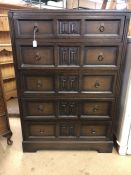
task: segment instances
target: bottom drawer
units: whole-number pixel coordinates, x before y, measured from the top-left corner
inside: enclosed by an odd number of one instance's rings
[[[111,139],[112,133],[112,129],[111,122],[105,121],[96,121],[98,122],[90,121],[86,122],[74,121],[59,121],[55,122],[25,122],[25,126],[24,127],[22,127],[26,129],[23,131],[26,138],[27,139],[58,139],[56,140],[63,139],[77,139],[77,140],[81,139],[92,140],[98,140],[102,139],[109,140],[110,137]]]

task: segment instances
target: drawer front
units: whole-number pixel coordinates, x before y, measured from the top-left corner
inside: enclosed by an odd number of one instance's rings
[[[44,101],[30,101],[23,103],[23,111],[25,107],[25,112],[26,110],[25,114],[28,116],[37,116],[35,117],[40,116],[47,117],[47,118],[52,116],[53,118],[56,114],[56,106],[55,102],[51,101],[46,101],[46,100]]]
[[[38,37],[45,37],[43,36],[47,37],[52,36],[54,34],[53,27],[53,20],[51,19],[43,19],[39,20],[41,19],[36,20],[30,19],[20,19],[15,21],[16,37],[22,37],[33,38],[34,34],[34,31],[37,38]]]
[[[109,119],[113,118],[115,103],[113,99],[107,99],[107,100],[99,98],[99,99],[80,100],[80,99],[75,100],[69,99],[71,100],[63,99],[59,100],[59,99],[34,99],[22,99],[22,108],[24,116],[27,119],[31,119],[29,120],[35,119],[33,120],[40,119],[78,119],[80,118],[81,120],[86,119],[96,120],[99,119]]]
[[[51,122],[49,123],[50,122],[44,123],[37,123],[39,122],[35,123],[28,124],[28,131],[29,137],[36,137],[55,138],[56,136],[56,124],[52,122],[51,124]]]
[[[7,129],[7,125],[6,116],[2,115],[4,116],[0,116],[0,134],[6,132],[8,128]]]
[[[118,53],[119,49],[118,47],[106,46],[107,47],[102,46],[92,47],[90,46],[88,47],[89,46],[85,47],[84,56],[84,65],[107,65],[105,66],[110,65],[115,65],[113,66],[117,65],[118,59]]]
[[[23,20],[20,16],[14,19],[16,37],[19,38],[23,37],[26,38],[33,38],[34,33],[35,31],[36,37],[37,38],[42,38],[40,37],[48,38],[67,37],[65,38],[82,37],[80,36],[88,37],[97,37],[102,38],[100,37],[107,38],[121,38],[123,33],[124,20],[124,16],[104,16],[106,15],[100,16],[95,16],[87,14],[88,15],[82,15],[82,13],[78,14],[75,16],[71,14],[65,15],[64,13],[58,14],[60,15],[45,13],[47,14],[39,14],[42,16],[40,17],[37,16],[31,20],[32,16],[31,14],[27,16],[25,15]]]
[[[37,76],[33,75],[35,76],[28,75],[30,76],[26,76],[22,77],[24,78],[24,87],[25,91],[36,91],[40,92],[38,91],[49,92],[53,92],[55,89],[55,78],[53,76],[47,75],[42,75],[44,76],[40,75]]]
[[[54,54],[54,47],[50,45],[41,45],[35,48],[34,48],[30,45],[26,46],[22,45],[22,46],[18,48],[18,51],[20,55],[19,57],[21,66],[30,65],[36,66],[40,65],[47,66],[54,66],[54,59],[55,61]]]
[[[113,88],[115,81],[115,77],[112,75],[82,75],[82,78],[81,83],[82,81],[81,85],[82,83],[81,87],[82,85],[81,90],[84,92],[89,91],[96,92],[96,93],[101,91],[102,93],[106,92],[109,93],[113,93]]]
[[[42,139],[40,138],[47,139],[58,139],[56,140],[63,139],[80,139],[93,140],[91,139],[100,140],[109,140],[112,136],[112,131],[111,122],[104,122],[106,121],[98,122],[78,122],[70,121],[72,122],[66,121],[68,122],[63,121],[59,122],[58,121],[56,122],[27,122],[25,123],[25,127],[26,129],[25,136],[30,139]]]
[[[112,130],[111,123],[109,122],[86,122],[88,123],[84,122],[80,124],[80,138],[96,138],[103,139],[101,138],[106,139],[112,137]]]
[[[111,101],[97,101],[93,100],[95,101],[81,101],[81,118],[87,118],[85,117],[89,118],[98,117],[98,119],[101,115],[101,117],[104,116],[108,118],[110,118],[112,115],[112,110],[113,106],[111,105],[113,105]]]
[[[85,35],[88,36],[93,37],[91,36],[100,37],[119,37],[119,36],[121,37],[123,33],[124,17],[123,19],[119,17],[116,16],[114,20],[112,17],[112,20],[109,16],[109,18],[105,16],[103,20],[101,16],[101,19],[89,19],[85,20]]]

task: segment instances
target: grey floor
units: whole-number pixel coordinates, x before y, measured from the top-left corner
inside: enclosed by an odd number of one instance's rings
[[[13,134],[12,140],[14,142],[12,146],[7,146],[5,138],[0,138],[0,175],[131,175],[131,156],[120,156],[114,148],[112,153],[99,153],[95,151],[42,151],[38,151],[35,153],[22,153],[22,138],[20,120],[18,117],[10,117],[10,123]],[[14,106],[14,104],[17,104],[17,99],[16,101],[11,104],[11,102],[9,103],[10,109],[8,110],[12,111],[14,107],[18,113],[18,107]],[[11,110],[11,105],[13,107]]]

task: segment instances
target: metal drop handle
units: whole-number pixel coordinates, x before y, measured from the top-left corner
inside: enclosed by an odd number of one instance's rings
[[[98,61],[103,61],[104,60],[103,53],[100,53],[98,57]]]
[[[98,82],[95,83],[95,88],[99,88],[100,87],[100,83]]]
[[[104,24],[105,23],[101,23],[99,29],[100,32],[104,32],[105,29]]]

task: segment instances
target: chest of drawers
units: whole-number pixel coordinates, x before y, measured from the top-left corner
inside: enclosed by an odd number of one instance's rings
[[[126,51],[126,44],[129,19],[129,12],[123,11],[108,11],[62,10],[13,10],[9,12],[9,17],[12,41],[17,82],[17,86],[22,126],[23,140],[23,151],[28,152],[32,152],[41,149],[92,149],[101,152],[112,152],[113,144],[113,129],[116,125],[114,121],[119,117],[119,108],[120,94]],[[33,47],[32,43],[34,39],[34,34],[37,41],[37,47]]]

